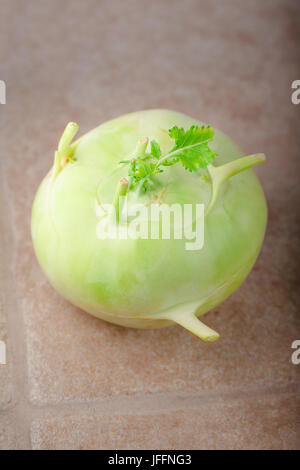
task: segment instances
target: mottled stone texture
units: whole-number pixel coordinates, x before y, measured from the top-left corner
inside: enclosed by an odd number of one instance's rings
[[[297,135],[300,107],[291,103],[291,81],[300,79],[299,56],[299,2],[291,0],[226,0],[105,1],[53,0],[46,2],[14,0],[2,0],[0,20],[0,78],[7,84],[7,105],[0,105],[1,231],[1,266],[0,339],[7,341],[9,364],[0,367],[0,448],[188,448],[258,448],[287,449],[299,447],[296,400],[299,368],[291,363],[291,342],[300,338],[299,316],[299,139]],[[269,160],[257,170],[263,184],[269,204],[269,222],[263,250],[252,273],[242,287],[221,305],[206,316],[206,322],[222,334],[219,343],[205,344],[177,326],[158,331],[129,330],[96,320],[66,302],[50,287],[35,259],[30,238],[30,209],[38,184],[50,167],[59,136],[67,121],[77,121],[82,133],[111,118],[130,111],[160,107],[174,109],[203,120],[233,136],[247,153],[264,152]]]
[[[182,449],[183,442],[186,449],[264,449],[293,448],[296,444],[295,425],[292,420],[294,397],[290,396],[276,396],[270,395],[262,397],[258,396],[226,401],[217,399],[212,402],[204,403],[199,402],[197,409],[181,409],[158,413],[130,415],[126,414],[110,415],[87,414],[74,416],[65,414],[54,418],[46,415],[42,420],[33,422],[31,432],[33,449]]]
[[[14,450],[18,449],[17,445],[17,441],[15,431],[15,423],[13,422],[13,418],[8,415],[5,413],[0,411],[0,450]]]

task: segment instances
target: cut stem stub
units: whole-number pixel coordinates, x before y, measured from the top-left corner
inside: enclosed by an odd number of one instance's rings
[[[129,184],[127,179],[125,178],[121,178],[118,184],[113,203],[115,214],[116,222],[119,223],[120,217],[120,198],[126,196],[128,190],[128,186]]]
[[[261,153],[247,156],[237,159],[218,167],[212,165],[208,165],[207,169],[210,177],[212,187],[211,190],[211,196],[210,201],[205,211],[205,215],[208,215],[217,200],[221,186],[227,179],[237,174],[258,164],[263,163],[266,159],[265,155]]]
[[[79,126],[75,122],[70,122],[66,127],[62,135],[58,145],[58,149],[55,153],[53,169],[52,178],[54,180],[60,171],[61,171],[71,158],[75,150],[75,147],[70,145],[73,139],[78,131]]]
[[[141,138],[138,142],[132,157],[135,158],[143,157],[145,154],[149,140],[147,137],[143,137],[145,138]]]
[[[221,336],[215,331],[207,326],[199,320],[196,314],[197,310],[202,303],[198,301],[182,304],[176,306],[169,309],[152,314],[148,316],[143,316],[143,319],[147,319],[155,320],[153,319],[167,320],[171,321],[180,325],[194,334],[203,340],[207,342],[212,342],[217,340]]]

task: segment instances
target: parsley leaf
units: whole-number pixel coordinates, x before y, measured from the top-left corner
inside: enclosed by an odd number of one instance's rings
[[[177,161],[180,161],[184,167],[190,171],[196,171],[200,168],[206,168],[208,164],[212,163],[216,155],[214,151],[209,148],[208,143],[212,138],[214,134],[213,129],[209,126],[205,127],[191,126],[191,128],[186,131],[182,128],[175,126],[169,130],[169,136],[175,140],[175,145],[169,153],[170,154],[176,155]]]
[[[204,169],[215,160],[216,153],[209,147],[208,143],[213,139],[214,131],[212,127],[202,125],[201,127],[193,125],[186,131],[182,128],[175,126],[168,130],[168,134],[175,142],[174,147],[163,156],[159,144],[154,139],[150,143],[150,153],[144,151],[144,155],[139,154],[130,160],[121,161],[129,165],[128,175],[129,177],[129,188],[133,189],[138,186],[144,191],[148,189],[156,174],[163,172],[163,166],[171,166],[180,162],[186,170],[197,172],[200,168]]]
[[[159,159],[161,155],[161,149],[158,143],[154,140],[153,139],[150,143],[151,147],[151,153],[155,159],[156,158]]]

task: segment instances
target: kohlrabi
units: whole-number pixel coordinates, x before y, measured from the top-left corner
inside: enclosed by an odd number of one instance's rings
[[[229,137],[185,115],[165,110],[150,110],[126,115],[103,124],[72,143],[79,126],[71,122],[66,128],[59,143],[52,168],[41,184],[34,202],[32,214],[32,237],[37,257],[51,284],[69,301],[95,316],[116,324],[138,328],[158,328],[178,323],[206,341],[216,340],[220,336],[197,318],[221,302],[243,282],[257,258],[264,237],[267,215],[265,198],[260,184],[251,167],[266,160],[263,154],[243,156],[241,151]],[[138,229],[136,236],[102,236],[107,228],[120,235],[133,220],[124,217],[125,206],[129,211],[138,204],[146,208],[177,207],[203,205],[202,223],[204,227],[204,242],[201,249],[187,249],[185,237],[172,236],[164,238],[160,227],[155,237],[139,235]],[[150,225],[161,223],[150,218]],[[171,229],[177,228],[172,217]]]

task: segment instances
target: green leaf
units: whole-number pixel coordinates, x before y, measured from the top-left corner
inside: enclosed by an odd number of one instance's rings
[[[214,134],[213,128],[209,126],[193,126],[188,130],[186,131],[182,128],[175,126],[169,130],[169,136],[175,140],[175,145],[169,153],[171,157],[172,154],[181,162],[184,167],[190,171],[196,171],[200,168],[206,168],[208,164],[212,163],[216,155],[214,151],[209,148],[208,143],[212,138]]]
[[[179,128],[175,126],[169,130],[169,136],[175,140],[175,145],[171,152],[176,149],[185,147],[194,144],[203,142],[207,142],[212,139],[214,134],[214,130],[210,126],[206,126],[202,125],[201,127],[193,125],[189,130],[185,131],[184,128]]]
[[[150,142],[151,148],[151,153],[153,157],[159,159],[161,155],[161,149],[157,141],[153,140]]]
[[[214,160],[215,154],[209,147],[201,149],[201,156],[198,152],[191,149],[183,151],[179,156],[181,164],[187,169],[191,171],[196,171],[200,168],[206,168],[208,164],[212,163]]]
[[[213,128],[204,126],[192,126],[186,131],[182,128],[175,126],[168,131],[169,136],[176,142],[170,151],[163,155],[160,147],[157,141],[153,140],[150,143],[150,152],[139,155],[129,161],[123,161],[123,163],[129,163],[128,175],[129,179],[129,188],[133,189],[137,187],[141,190],[145,192],[153,181],[156,174],[163,172],[162,166],[171,166],[180,162],[186,170],[197,172],[199,168],[206,168],[214,159],[216,154],[208,145],[209,141],[213,138],[214,132]]]

